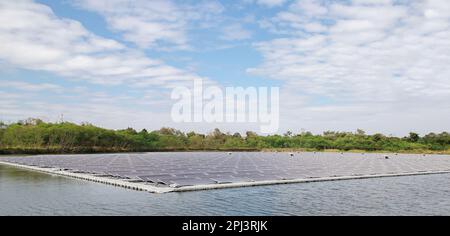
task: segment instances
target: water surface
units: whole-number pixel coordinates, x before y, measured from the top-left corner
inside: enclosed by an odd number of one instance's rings
[[[106,185],[34,172],[0,165],[0,215],[450,215],[450,174],[355,180],[255,187],[179,193],[155,194],[134,191]]]

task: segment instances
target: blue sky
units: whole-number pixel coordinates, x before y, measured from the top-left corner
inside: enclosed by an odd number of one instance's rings
[[[447,102],[450,96],[450,2],[443,0],[357,0],[335,1],[313,0],[243,0],[239,1],[207,0],[180,1],[176,0],[133,1],[125,0],[36,0],[0,1],[0,119],[8,122],[35,116],[48,121],[57,121],[63,113],[66,120],[77,122],[90,122],[104,127],[117,129],[129,127],[155,129],[165,126],[206,132],[216,127],[232,132],[258,128],[256,124],[174,124],[170,118],[170,91],[174,86],[190,84],[196,77],[219,86],[279,86],[281,91],[280,104],[281,127],[279,132],[309,130],[316,132],[330,130],[353,131],[359,128],[372,132],[399,135],[412,131],[423,133],[449,130],[450,107]]]

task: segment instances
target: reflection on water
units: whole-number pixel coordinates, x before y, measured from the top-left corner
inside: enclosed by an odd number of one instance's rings
[[[0,165],[0,215],[423,215],[450,215],[450,174],[373,179],[351,180],[345,181],[282,185],[180,193],[154,194],[133,191],[106,185],[44,174],[8,167]]]

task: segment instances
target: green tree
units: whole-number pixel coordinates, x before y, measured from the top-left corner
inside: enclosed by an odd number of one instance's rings
[[[88,123],[77,124],[68,122],[54,123],[47,123],[41,120],[31,118],[7,125],[0,121],[0,147],[4,150],[55,150],[59,152],[76,152],[80,150],[115,151],[139,151],[162,150],[210,150],[241,149],[284,148],[301,148],[322,150],[331,149],[350,150],[354,149],[370,151],[383,150],[387,151],[434,150],[445,151],[450,149],[450,134],[446,132],[428,134],[422,137],[415,133],[411,133],[406,137],[402,138],[387,136],[382,134],[366,135],[364,131],[358,129],[355,133],[349,132],[326,131],[321,135],[315,135],[310,132],[305,132],[295,135],[288,133],[284,135],[275,135],[261,136],[251,131],[246,132],[245,138],[238,133],[232,134],[215,129],[207,135],[190,132],[186,134],[179,130],[171,128],[162,128],[156,131],[149,132],[144,129],[139,132],[131,128],[120,130],[110,130],[98,127]]]
[[[420,138],[419,134],[412,132],[410,133],[409,134],[408,140],[415,143],[416,141],[417,143],[420,139]]]

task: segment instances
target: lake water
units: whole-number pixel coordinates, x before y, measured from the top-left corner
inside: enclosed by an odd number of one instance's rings
[[[450,174],[414,176],[373,179],[349,180],[344,181],[266,186],[179,193],[155,194],[134,191],[111,186],[57,176],[53,176],[0,165],[0,215],[202,215],[362,215],[450,215]]]

